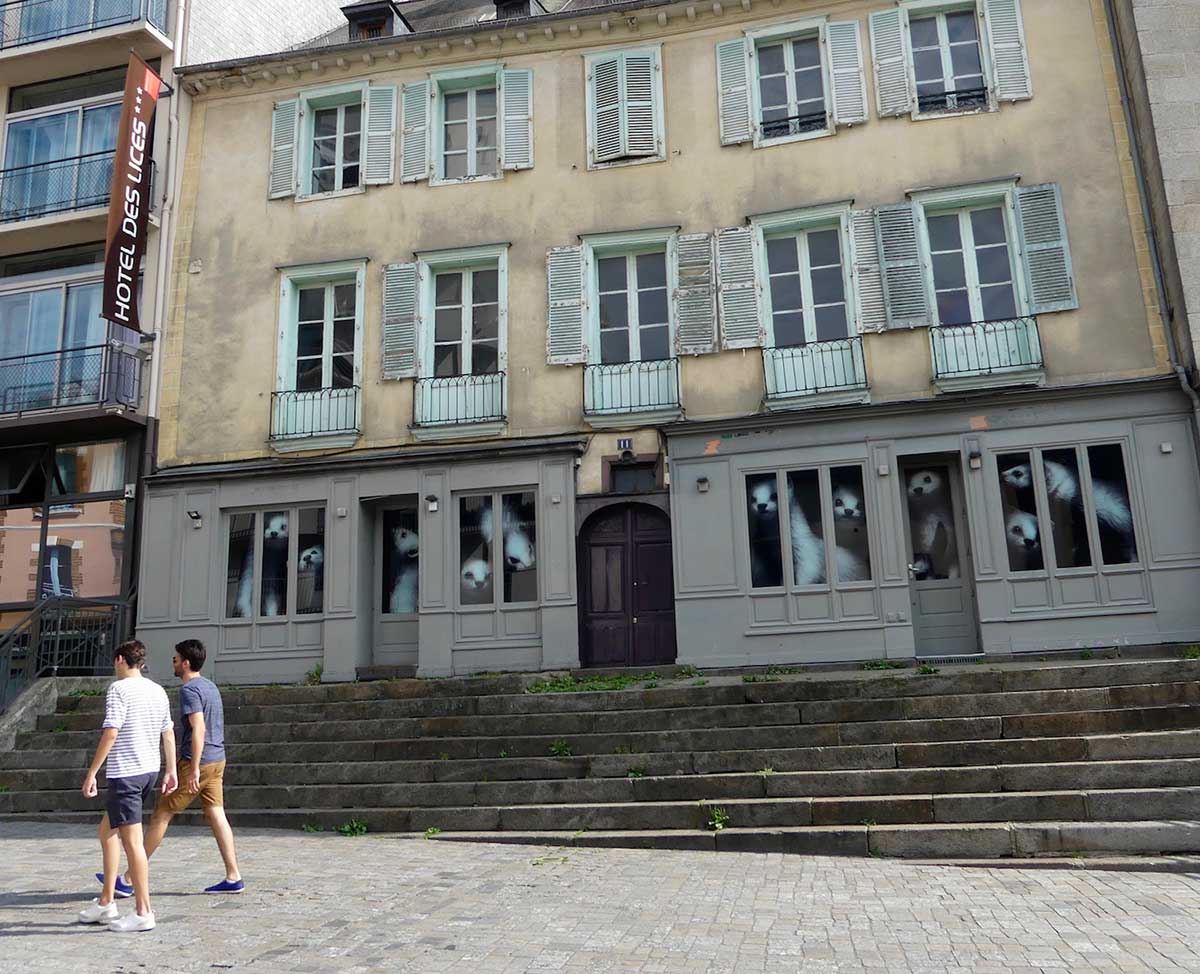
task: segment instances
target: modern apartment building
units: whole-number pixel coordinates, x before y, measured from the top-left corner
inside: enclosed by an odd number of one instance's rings
[[[153,203],[145,262],[140,269],[142,335],[100,318],[105,233],[118,125],[130,51],[137,53],[168,80],[193,47],[208,57],[258,53],[322,33],[341,16],[336,4],[314,0],[299,4],[261,3],[246,11],[214,0],[177,4],[171,0],[9,0],[0,4],[0,356],[0,663],[30,648],[28,633],[4,639],[47,599],[94,600],[120,608],[136,595],[136,524],[140,500],[139,481],[153,452],[158,339],[165,307],[178,161],[186,132],[187,94],[179,92],[160,101],[152,133]],[[221,33],[218,27],[236,22],[237,31]]]
[[[572,665],[745,664],[959,656],[1200,639],[1200,521],[1195,426],[1164,326],[1103,0],[778,0],[570,3],[558,8],[415,2],[347,7],[347,26],[314,47],[181,69],[178,82],[193,98],[163,360],[157,471],[147,481],[138,629],[160,656],[184,633],[206,640],[221,680],[292,680],[319,663],[330,679],[414,669],[422,675]]]

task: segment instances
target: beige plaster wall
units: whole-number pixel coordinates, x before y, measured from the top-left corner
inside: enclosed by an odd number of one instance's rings
[[[648,15],[633,32],[619,19],[606,36],[587,17],[576,41],[558,25],[555,39],[503,40],[497,55],[507,64],[535,69],[535,167],[497,180],[449,187],[395,183],[356,195],[302,202],[267,200],[268,145],[273,102],[305,88],[356,78],[403,84],[439,67],[495,58],[491,45],[416,55],[409,44],[396,60],[303,74],[297,81],[229,85],[196,98],[181,200],[173,321],[165,353],[160,463],[173,464],[268,455],[267,436],[278,332],[279,265],[367,257],[362,448],[409,443],[413,382],[380,380],[381,267],[421,250],[509,241],[509,437],[582,430],[582,368],[545,365],[546,248],[576,243],[577,234],[679,224],[685,233],[741,224],[749,214],[852,198],[858,207],[903,201],[905,190],[1020,174],[1024,183],[1061,183],[1081,308],[1040,318],[1049,382],[1064,384],[1161,372],[1166,365],[1161,330],[1147,312],[1152,283],[1140,268],[1144,242],[1136,207],[1131,211],[1127,159],[1114,135],[1115,86],[1100,0],[1027,0],[1023,3],[1035,98],[987,114],[917,122],[875,117],[872,89],[870,121],[827,138],[764,149],[719,146],[714,45],[757,23],[822,13],[860,20],[867,44],[867,14],[880,3],[817,3],[781,0],[715,15],[706,7],[690,22],[679,5],[660,29]],[[658,41],[662,40],[668,161],[590,172],[586,169],[583,51]],[[688,358],[682,367],[682,396],[688,418],[728,417],[758,410],[763,393],[761,356],[755,349]],[[928,336],[919,330],[867,336],[866,350],[873,400],[930,397]],[[598,461],[584,465],[589,473],[579,491],[598,489]],[[602,453],[613,453],[607,432]]]

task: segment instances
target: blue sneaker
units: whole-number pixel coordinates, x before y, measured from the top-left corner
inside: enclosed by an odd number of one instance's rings
[[[121,875],[117,875],[115,887],[115,898],[128,898],[134,895],[133,885],[125,883]],[[103,873],[95,873],[96,879],[103,885],[104,881],[104,877]]]
[[[223,880],[217,884],[208,887],[203,891],[206,893],[222,893],[239,894],[243,892],[245,887],[243,880],[239,880],[231,882],[227,880]]]

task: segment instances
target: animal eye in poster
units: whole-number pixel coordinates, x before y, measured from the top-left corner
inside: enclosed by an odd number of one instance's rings
[[[862,467],[856,466],[833,467],[830,472],[832,513],[838,580],[842,582],[866,581],[872,578],[865,491]]]

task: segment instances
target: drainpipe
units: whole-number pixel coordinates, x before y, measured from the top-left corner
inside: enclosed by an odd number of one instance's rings
[[[1119,37],[1116,20],[1115,0],[1103,0],[1115,65],[1122,106],[1135,174],[1141,211],[1146,228],[1159,308],[1159,315],[1166,338],[1170,363],[1182,390],[1190,401],[1192,409],[1192,432],[1198,459],[1200,459],[1200,397],[1190,383],[1185,369],[1180,363],[1178,348],[1172,328],[1173,311],[1168,298],[1162,263],[1148,196],[1147,180],[1142,159],[1142,143],[1134,123],[1132,99],[1130,93],[1125,59]]]

